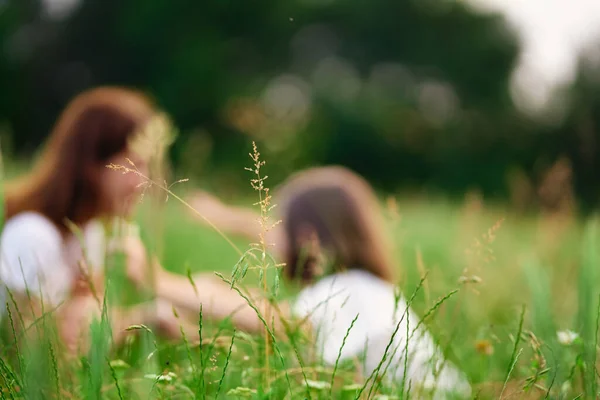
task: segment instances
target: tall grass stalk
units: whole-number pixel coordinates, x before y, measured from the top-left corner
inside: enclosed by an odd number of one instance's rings
[[[499,397],[499,399],[502,399],[505,391],[507,387],[509,380],[521,354],[522,354],[523,349],[519,349],[509,367],[509,369],[503,385],[503,387]]]
[[[583,359],[585,368],[583,369],[582,376],[586,396],[592,397],[596,397],[597,393],[597,384],[596,367],[595,363],[597,350],[596,346],[597,340],[595,336],[597,332],[598,310],[595,305],[599,295],[598,288],[598,280],[600,276],[598,272],[598,267],[600,260],[598,253],[598,247],[600,244],[598,240],[598,224],[596,219],[592,219],[588,223],[585,229],[583,240],[583,245],[579,275],[578,292],[578,313],[577,324],[583,344]]]
[[[266,237],[267,233],[277,225],[277,222],[271,224],[270,217],[270,212],[274,206],[271,206],[271,196],[269,193],[269,188],[265,186],[265,182],[269,176],[261,175],[261,168],[265,165],[265,161],[260,159],[260,153],[255,142],[253,142],[253,151],[249,155],[253,163],[253,167],[245,169],[254,173],[255,178],[251,179],[251,187],[258,193],[259,201],[256,205],[258,205],[260,214],[259,221],[261,229],[257,246],[260,251],[260,263],[259,267],[260,271],[262,289],[265,294],[264,303],[268,302],[269,292],[267,280],[268,274],[269,264],[267,256],[268,252]],[[264,336],[265,340],[265,380],[267,392],[269,391],[270,371],[269,367],[270,347],[270,337],[266,331]],[[272,318],[271,309],[266,303],[265,312],[265,320],[270,322]],[[276,283],[278,278],[277,270],[276,273]],[[276,264],[272,265],[277,268]]]
[[[359,314],[357,314],[350,324],[349,328],[348,328],[344,337],[335,362],[333,373],[332,373],[330,386],[329,395],[331,398],[333,389],[335,377],[338,367],[341,356],[346,343],[346,341],[359,316]]]
[[[231,338],[231,342],[229,348],[226,358],[225,364],[223,368],[222,374],[220,379],[215,397],[216,398],[218,399],[221,388],[226,375],[233,348],[235,339],[235,331],[234,331]]]
[[[109,359],[107,358],[106,360],[108,364],[117,392],[119,400],[124,400],[124,399],[116,372]]]
[[[201,370],[199,378],[198,386],[198,390],[202,397],[200,398],[205,399],[205,392],[204,388],[205,380],[205,363],[203,351],[203,306],[204,305],[200,304],[199,317],[198,327],[199,341],[200,342],[199,349],[199,353]]]
[[[523,331],[524,317],[525,317],[526,307],[527,306],[523,305],[521,310],[518,327],[516,336],[515,337],[515,341],[510,359],[510,360],[506,375],[506,379],[508,379],[512,366],[517,354],[519,345]]]
[[[60,396],[60,380],[58,366],[58,362],[54,348],[52,342],[48,338],[47,342],[48,350],[51,363],[52,371],[52,376],[55,386],[55,390],[57,398],[61,397]]]
[[[405,339],[404,356],[404,366],[401,387],[401,393],[404,394],[405,392],[405,387],[407,376],[409,365],[409,354],[408,350],[409,346],[409,342],[410,320],[410,309],[407,309],[406,335]],[[407,396],[411,394],[407,393]]]

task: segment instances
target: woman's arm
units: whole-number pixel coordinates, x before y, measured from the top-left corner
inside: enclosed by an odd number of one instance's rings
[[[193,215],[198,221],[207,226],[213,226],[223,232],[245,237],[255,242],[259,240],[260,235],[264,230],[260,223],[260,214],[253,210],[248,208],[231,206],[223,203],[216,197],[205,192],[200,191],[192,195],[188,201],[195,211]],[[277,225],[267,231],[266,242],[270,245],[275,245],[273,249],[279,253],[282,245],[283,247],[283,232],[280,225]]]
[[[206,192],[201,191],[197,191],[188,199],[188,203],[196,210],[192,214],[199,222],[208,226],[212,224],[225,233],[235,234],[247,237],[255,240],[260,232],[259,220],[260,215],[253,210],[245,208],[227,205],[222,202],[216,197]]]
[[[233,324],[238,328],[251,333],[259,333],[264,331],[264,323],[260,317],[264,319],[270,327],[275,319],[274,331],[280,332],[283,328],[281,319],[290,320],[291,315],[287,303],[280,303],[275,306],[263,297],[258,295],[257,291],[246,293],[233,289],[218,277],[208,273],[193,276],[194,287],[187,277],[161,270],[157,275],[156,288],[156,295],[160,298],[166,300],[175,306],[197,316],[202,305],[203,316],[213,320],[221,320],[230,317]]]
[[[233,288],[220,278],[210,273],[198,274],[192,278],[193,282],[187,277],[164,270],[156,259],[148,263],[143,243],[138,239],[131,236],[125,240],[125,250],[127,266],[127,273],[130,280],[139,286],[153,290],[161,303],[170,305],[166,307],[159,307],[158,318],[159,324],[166,325],[178,323],[173,316],[172,307],[176,308],[179,315],[188,315],[195,326],[191,328],[192,335],[197,328],[197,320],[201,306],[204,319],[220,320],[231,318],[232,323],[238,328],[251,333],[261,333],[265,331],[265,321],[274,334],[285,334],[291,329],[290,324],[292,317],[289,305],[285,302],[274,304],[265,299],[259,290],[244,290]],[[178,334],[179,326],[167,330],[173,331]],[[154,282],[149,282],[149,276],[153,277]]]
[[[281,319],[288,321],[291,315],[287,302],[274,305],[260,295],[258,290],[239,292],[217,276],[208,273],[195,275],[192,279],[194,284],[187,277],[164,270],[155,259],[152,263],[154,281],[152,287],[157,297],[162,301],[170,304],[178,310],[179,314],[186,314],[196,321],[202,306],[203,318],[219,321],[229,317],[236,327],[251,333],[261,333],[264,329],[264,324],[258,314],[271,326],[274,318],[276,332],[286,331]],[[142,244],[133,240],[128,240],[129,255],[127,259],[128,278],[138,285],[147,288],[149,271],[148,264],[140,249]],[[167,310],[158,317],[163,323],[170,320],[171,310]]]

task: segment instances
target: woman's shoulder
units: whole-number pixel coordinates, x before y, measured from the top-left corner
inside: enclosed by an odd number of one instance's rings
[[[16,240],[22,241],[25,237],[28,242],[43,240],[44,242],[57,243],[61,243],[61,234],[58,228],[52,221],[42,214],[35,212],[22,212],[8,219],[4,225],[1,236],[3,242],[6,241],[12,242]]]
[[[23,212],[12,217],[6,221],[0,239],[0,283],[15,292],[26,292],[30,290],[43,294],[49,304],[56,305],[68,292],[71,281],[71,276],[64,261],[64,240],[57,226],[45,216],[34,212]]]
[[[24,212],[16,215],[7,220],[0,236],[0,249],[2,253],[2,261],[11,263],[15,263],[17,259],[23,261],[33,253],[44,255],[44,257],[60,253],[62,248],[63,240],[61,233],[54,223],[46,217],[38,213],[32,212]]]
[[[40,214],[32,212],[23,212],[12,217],[6,221],[0,237],[1,260],[0,265],[0,278],[4,284],[14,289],[21,290],[25,279],[30,286],[35,284],[38,273],[46,268],[55,267],[55,261],[60,259],[62,252],[62,239],[59,229],[47,218]]]

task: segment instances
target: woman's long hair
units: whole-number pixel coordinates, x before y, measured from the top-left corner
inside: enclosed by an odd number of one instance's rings
[[[283,228],[287,238],[285,259],[286,263],[285,271],[288,278],[297,279],[308,282],[314,279],[319,265],[319,256],[311,245],[311,239],[315,239],[318,248],[330,256],[329,260],[334,272],[344,269],[361,269],[390,282],[394,279],[390,248],[385,233],[378,203],[371,187],[364,179],[344,168],[335,166],[310,169],[299,173],[281,188],[277,200],[282,210],[280,214],[283,220]]]
[[[49,218],[61,231],[66,232],[65,219],[77,224],[82,224],[98,216],[102,209],[103,201],[101,197],[99,181],[108,159],[126,150],[132,136],[155,115],[155,109],[148,99],[140,93],[128,89],[116,87],[101,87],[84,92],[70,102],[57,121],[39,161],[33,171],[27,176],[9,185],[6,192],[5,219],[22,212],[29,211],[37,212]]]

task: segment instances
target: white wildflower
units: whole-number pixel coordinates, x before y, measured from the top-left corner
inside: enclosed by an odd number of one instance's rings
[[[558,331],[557,333],[557,337],[560,344],[566,346],[573,344],[573,342],[579,338],[579,336],[577,333],[570,330],[566,330],[562,331]]]
[[[177,375],[171,372],[167,372],[169,373],[161,374],[148,374],[144,375],[144,378],[152,380],[159,382],[171,382],[175,377],[176,379]]]
[[[329,382],[321,381],[316,381],[307,379],[306,382],[309,388],[317,390],[326,390],[330,388],[331,386]]]
[[[571,392],[572,386],[570,382],[571,381],[565,381],[561,386],[560,391],[561,395],[565,396],[569,393]]]

